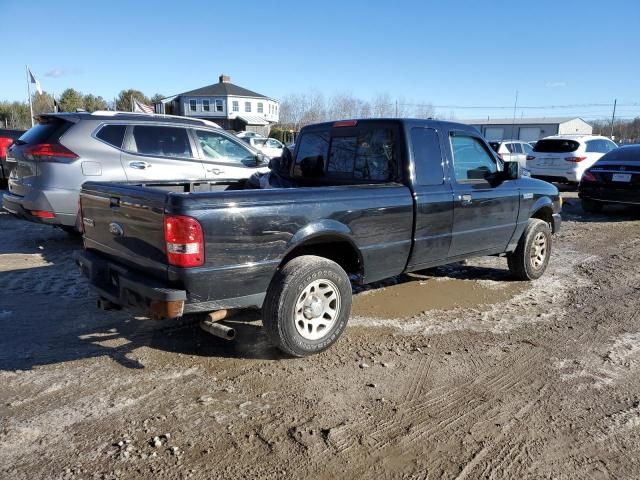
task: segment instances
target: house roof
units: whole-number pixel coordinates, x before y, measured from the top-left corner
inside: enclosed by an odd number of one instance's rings
[[[236,117],[242,120],[249,125],[259,125],[264,126],[269,124],[270,123],[263,118],[259,116],[253,115],[247,115],[241,114]]]
[[[509,125],[516,124],[514,125],[533,124],[562,124],[576,119],[583,120],[579,117],[528,117],[523,118],[512,118],[480,119],[464,120],[463,123],[474,125]]]
[[[221,82],[214,84],[189,91],[180,94],[177,96],[230,96],[253,97],[264,98],[268,99],[269,97],[252,91],[228,82]]]

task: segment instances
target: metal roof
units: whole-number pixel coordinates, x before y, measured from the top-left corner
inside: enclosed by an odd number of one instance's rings
[[[230,96],[253,97],[269,99],[269,97],[252,91],[228,82],[220,82],[215,84],[210,85],[189,91],[180,94],[175,96]]]
[[[463,123],[474,125],[507,125],[540,124],[560,124],[575,120],[583,120],[579,117],[525,117],[523,118],[498,118],[462,120]]]

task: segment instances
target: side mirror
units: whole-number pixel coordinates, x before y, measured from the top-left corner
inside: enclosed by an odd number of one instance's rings
[[[266,163],[267,159],[267,158],[264,154],[260,153],[259,153],[255,155],[255,159],[256,163],[255,164],[256,166],[260,166]]]
[[[522,177],[521,167],[518,161],[504,161],[503,179],[508,180],[516,180]]]

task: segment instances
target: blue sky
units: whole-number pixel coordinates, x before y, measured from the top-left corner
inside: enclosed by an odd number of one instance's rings
[[[577,105],[562,109],[517,109],[517,116],[581,115],[587,118],[610,116],[612,99],[618,98],[620,116],[640,116],[640,63],[638,59],[640,11],[639,1],[478,1],[292,1],[132,1],[0,0],[0,99],[21,100],[26,98],[24,65],[28,63],[46,91],[59,93],[68,86],[112,100],[122,88],[136,88],[150,95],[157,93],[169,95],[217,82],[219,73],[230,74],[234,83],[275,98],[317,90],[327,95],[349,93],[366,99],[382,92],[404,101],[433,103],[438,114],[466,118],[512,116],[516,90],[520,106]],[[511,106],[507,109],[459,109],[450,106]]]

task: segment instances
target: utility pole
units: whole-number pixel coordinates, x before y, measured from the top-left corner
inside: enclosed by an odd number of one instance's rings
[[[395,116],[397,119],[398,115],[398,101],[396,98],[395,105]]]
[[[511,136],[508,138],[515,138],[514,132],[515,130],[515,122],[517,106],[518,98],[518,91],[516,91],[515,98],[513,114],[512,127]]]
[[[612,115],[611,124],[611,132],[610,137],[613,141],[614,125],[615,115],[616,109],[617,99],[614,99],[613,111]]]

